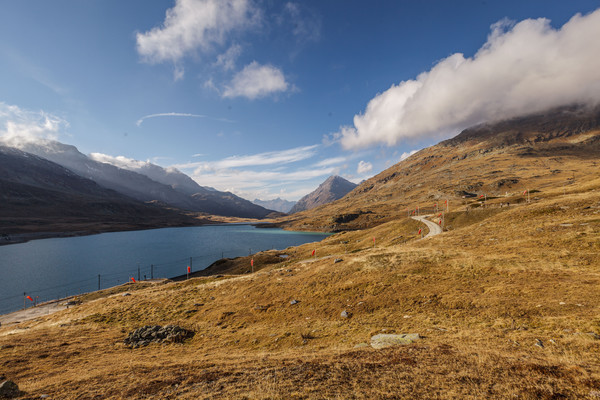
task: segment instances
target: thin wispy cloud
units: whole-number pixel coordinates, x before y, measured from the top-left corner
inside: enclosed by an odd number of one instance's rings
[[[142,117],[136,121],[136,124],[139,128],[146,119],[161,117],[179,117],[202,118],[207,118],[224,122],[229,122],[231,123],[236,122],[231,120],[223,118],[217,118],[209,117],[205,115],[198,114],[184,113],[168,112],[170,113],[159,113],[147,115]]]
[[[247,198],[268,198],[287,189],[286,198],[300,197],[311,191],[315,184],[314,180],[326,177],[339,171],[333,164],[344,160],[342,159],[334,160],[333,158],[309,167],[295,164],[309,159],[315,156],[321,145],[309,145],[278,151],[274,151],[248,155],[237,155],[214,161],[196,162],[174,165],[172,167],[185,171],[200,185],[214,187],[220,190],[230,191]]]
[[[359,161],[357,168],[357,173],[361,175],[371,171],[373,168],[373,167],[372,163],[361,160],[362,161]]]
[[[319,145],[313,145],[309,146],[305,146],[279,151],[275,151],[260,153],[252,155],[234,156],[228,157],[222,160],[206,162],[196,162],[174,165],[177,168],[200,168],[204,170],[218,170],[231,168],[263,166],[276,164],[278,165],[287,164],[304,160],[314,156]]]
[[[226,71],[234,70],[236,61],[242,52],[242,47],[238,44],[234,44],[224,53],[217,56],[217,60],[215,63],[215,65],[220,67]]]
[[[289,193],[286,194],[286,198],[298,198],[314,189],[315,184],[307,183],[316,178],[323,178],[332,175],[338,171],[334,168],[322,168],[302,169],[290,171],[274,170],[266,170],[230,169],[208,170],[200,167],[193,171],[190,175],[199,185],[215,187],[219,190],[230,191],[247,198],[266,197],[266,193],[271,193],[278,188],[288,188]]]
[[[328,166],[341,164],[347,161],[347,157],[334,157],[332,158],[328,158],[314,164],[317,167],[323,167]]]
[[[394,145],[405,139],[448,137],[469,126],[488,121],[541,111],[549,108],[571,103],[600,103],[600,39],[600,9],[585,16],[578,14],[559,29],[552,28],[548,19],[529,19],[516,23],[504,20],[492,25],[487,41],[472,58],[456,53],[438,62],[431,70],[421,73],[416,79],[404,81],[377,95],[368,104],[364,113],[355,115],[352,126],[344,126],[333,136],[347,149],[361,148],[378,144]]]

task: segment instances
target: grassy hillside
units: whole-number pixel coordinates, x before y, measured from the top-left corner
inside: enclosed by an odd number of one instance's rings
[[[441,208],[447,199],[453,210],[479,206],[482,202],[477,196],[484,195],[489,201],[488,205],[521,202],[527,198],[522,195],[525,190],[569,193],[577,185],[586,182],[589,178],[598,176],[600,155],[600,109],[560,108],[549,112],[467,129],[455,138],[425,149],[364,182],[342,199],[309,211],[296,214],[280,221],[282,225],[289,228],[321,231],[336,231],[367,228],[405,216],[408,209],[422,208],[431,212],[435,203]]]
[[[213,276],[176,283],[128,286],[131,295],[109,294],[102,298],[87,299],[79,306],[41,319],[0,328],[0,357],[3,373],[15,381],[31,396],[49,393],[58,398],[256,398],[260,399],[319,398],[593,398],[600,388],[600,291],[600,179],[596,176],[584,185],[573,185],[571,193],[539,192],[536,201],[492,210],[453,211],[447,220],[453,229],[430,239],[418,240],[418,222],[403,217],[364,231],[335,234],[319,244],[308,244],[282,252],[267,252],[255,256],[255,274]],[[129,331],[147,324],[177,324],[197,333],[183,344],[154,344],[133,350],[121,343]],[[376,350],[362,346],[374,333],[419,333],[425,338],[409,346]],[[221,268],[249,268],[248,258],[221,264]],[[265,260],[276,258],[282,262],[267,265]],[[351,313],[350,318],[340,317],[343,310]]]

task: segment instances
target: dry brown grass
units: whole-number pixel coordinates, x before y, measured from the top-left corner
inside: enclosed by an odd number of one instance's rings
[[[366,182],[373,187],[313,212],[292,217],[290,226],[309,228],[369,229],[336,233],[319,243],[254,255],[256,272],[249,275],[250,257],[224,261],[209,270],[214,275],[160,285],[123,287],[85,297],[79,306],[36,320],[0,327],[0,372],[17,382],[30,398],[45,394],[62,399],[204,399],[225,398],[254,399],[592,399],[600,397],[600,178],[595,157],[553,156],[519,157],[511,147],[480,154],[472,148],[460,147],[436,153],[433,149]],[[185,343],[130,349],[122,343],[128,332],[147,324],[178,324],[197,333]],[[418,238],[419,223],[406,217],[406,206],[439,202],[449,197],[452,209],[445,217],[445,234],[422,240]],[[380,333],[419,333],[425,338],[405,347],[377,350],[358,346]],[[472,208],[482,201],[462,199],[456,189],[488,193],[485,207]],[[499,179],[517,176],[519,184],[498,186]],[[351,222],[334,222],[342,214],[357,213]],[[523,189],[530,188],[532,203],[524,202]],[[463,152],[471,154],[464,163],[454,159]],[[343,309],[351,313],[351,318],[341,318]],[[129,290],[131,296],[123,297],[121,290]]]
[[[257,264],[258,273],[199,278],[183,282],[141,287],[124,298],[118,290],[96,299],[88,298],[79,306],[42,319],[0,328],[0,363],[3,373],[16,381],[31,397],[46,393],[56,398],[190,398],[302,399],[487,398],[591,398],[600,387],[600,341],[589,333],[600,333],[600,192],[588,188],[566,197],[559,193],[537,201],[492,212],[482,210],[453,214],[454,228],[440,236],[417,241],[418,223],[405,218],[367,230],[335,234],[317,245],[317,258],[310,256],[314,243],[287,250],[289,257],[276,264]],[[128,332],[142,325],[174,323],[195,331],[197,336],[183,344],[153,345],[132,351],[121,343]],[[426,337],[414,345],[391,349],[354,348],[379,332],[418,333]],[[342,309],[353,313],[350,319],[340,318]],[[277,254],[261,255],[272,260]],[[534,345],[539,338],[545,347]]]

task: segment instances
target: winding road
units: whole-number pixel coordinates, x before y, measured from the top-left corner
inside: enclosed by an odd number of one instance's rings
[[[412,219],[416,220],[423,223],[429,228],[429,232],[425,237],[425,238],[437,235],[442,233],[442,229],[437,223],[424,219],[429,216],[431,215],[425,215],[423,216],[413,216]]]

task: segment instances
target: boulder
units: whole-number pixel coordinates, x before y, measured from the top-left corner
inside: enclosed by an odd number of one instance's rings
[[[376,349],[379,349],[394,346],[410,344],[422,338],[417,332],[412,334],[381,334],[375,335],[371,337],[371,346]]]
[[[17,384],[10,380],[6,380],[2,382],[0,382],[0,399],[4,398],[8,399],[16,397],[20,395],[21,393],[19,389]]]

